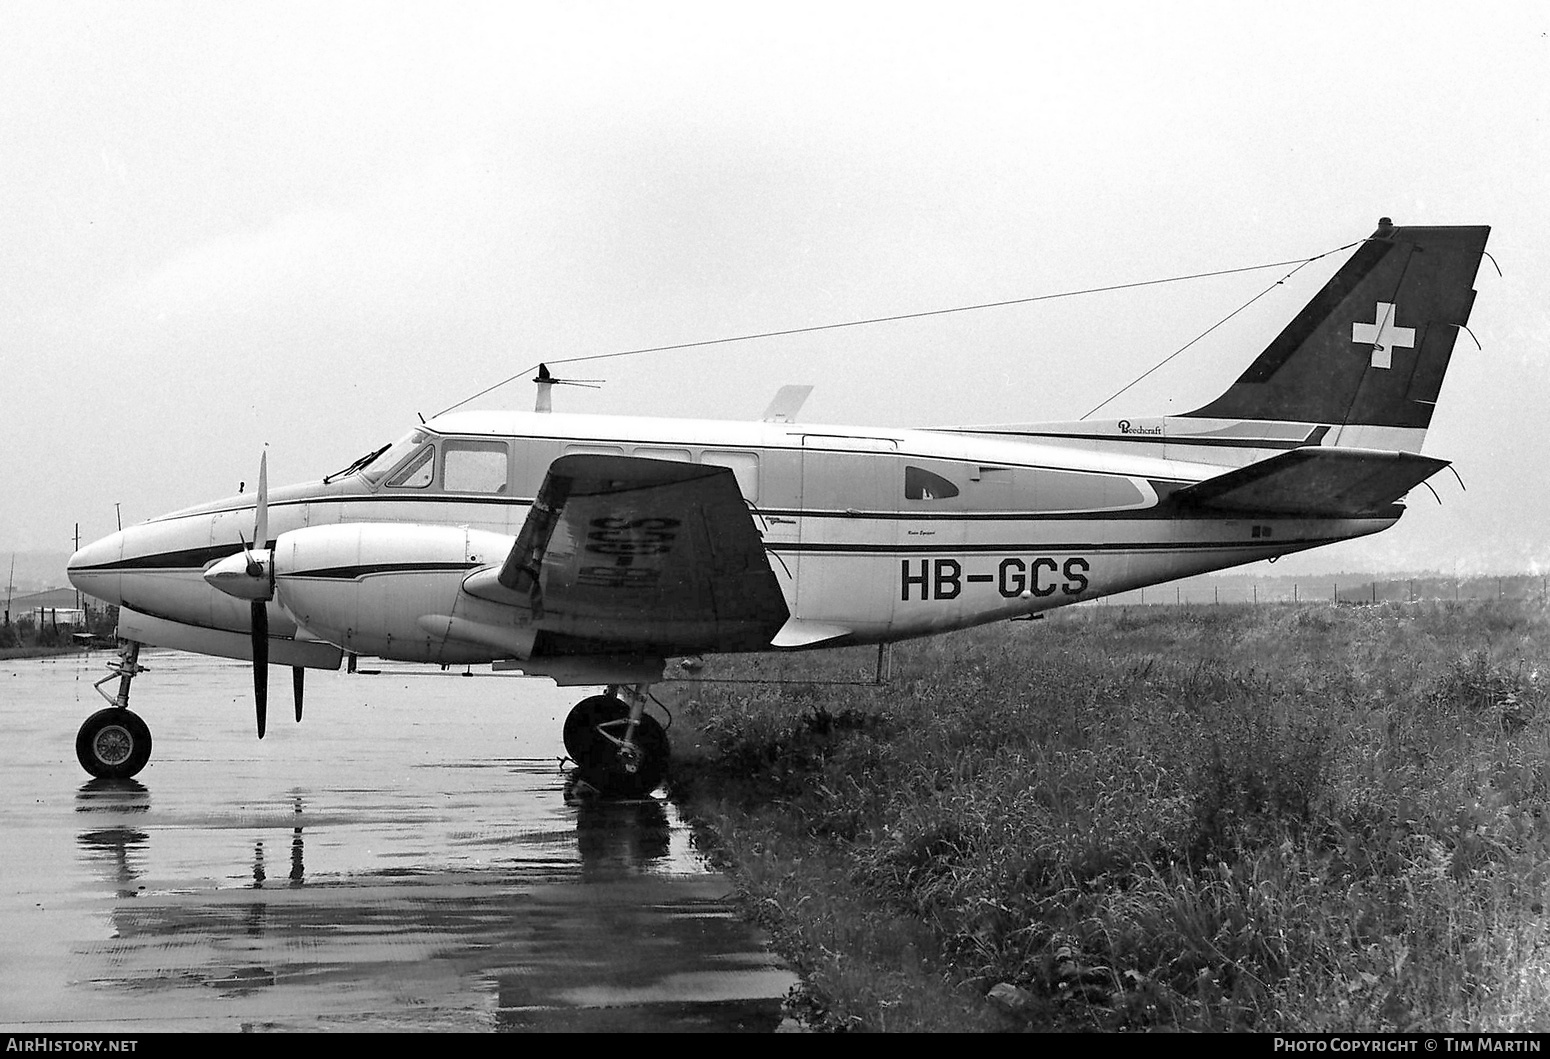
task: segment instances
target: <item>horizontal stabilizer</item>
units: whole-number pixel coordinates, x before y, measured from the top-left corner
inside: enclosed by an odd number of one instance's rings
[[[1173,492],[1171,500],[1210,509],[1292,516],[1351,518],[1380,513],[1405,495],[1411,489],[1447,465],[1447,461],[1405,452],[1346,448],[1301,447]]]

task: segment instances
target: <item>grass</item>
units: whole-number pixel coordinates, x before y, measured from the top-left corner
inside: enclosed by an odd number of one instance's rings
[[[85,649],[72,644],[70,645],[55,645],[49,646],[39,645],[0,647],[0,660],[26,659],[71,654],[83,653]]]
[[[1550,849],[1550,617],[1539,603],[1511,602],[1361,606],[1306,605],[1085,608],[1046,621],[990,627],[897,647],[892,686],[877,690],[807,684],[683,686],[678,711],[699,744],[675,770],[674,785],[808,982],[831,1026],[874,1029],[1057,1028],[1133,1029],[1542,1031],[1550,1027],[1550,934],[1544,912]],[[1023,1003],[1015,1016],[983,999],[998,982],[1019,987]],[[737,675],[746,662],[714,659],[715,675]],[[810,671],[828,661],[812,654],[799,660]]]

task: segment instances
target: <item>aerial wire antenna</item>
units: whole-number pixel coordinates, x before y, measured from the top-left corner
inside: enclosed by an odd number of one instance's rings
[[[1351,243],[1309,258],[1285,260],[1235,268],[1188,274],[1006,300],[801,327],[563,358],[553,358],[532,365],[436,413],[443,415],[486,395],[536,370],[546,370],[546,365],[569,364],[789,336],[975,311],[1201,279],[1295,265],[1292,271],[1250,302],[1262,296],[1306,265],[1357,244]],[[550,380],[554,382],[569,382],[573,380]],[[574,384],[583,385],[587,383],[577,380]],[[1167,359],[1181,353],[1181,349]]]
[[[1180,355],[1297,274],[1301,269],[1318,260],[1351,248],[1367,240],[1359,240],[1298,262],[1290,271],[1207,329],[1119,389],[1081,416],[1079,421],[1083,421]],[[1262,268],[1278,267],[1293,262],[1279,262]]]

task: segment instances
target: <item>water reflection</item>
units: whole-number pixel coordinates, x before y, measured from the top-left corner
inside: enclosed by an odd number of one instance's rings
[[[108,869],[106,876],[110,883],[116,887],[115,894],[118,898],[131,898],[137,896],[139,891],[135,884],[140,875],[139,864],[144,858],[148,837],[144,831],[121,827],[83,832],[77,839],[90,858],[102,860]]]
[[[648,868],[669,858],[672,829],[664,804],[653,799],[619,802],[586,800],[575,803],[576,819],[576,839],[584,876],[630,869]]]
[[[146,812],[150,807],[149,789],[135,779],[94,779],[81,785],[76,795],[75,812],[109,811],[114,812]]]
[[[298,820],[298,826],[294,827],[291,848],[291,867],[289,875],[290,884],[293,888],[302,886],[305,879],[303,829]],[[304,800],[301,792],[292,790],[293,814],[300,818],[304,812]]]
[[[148,834],[143,830],[118,826],[94,828],[84,831],[78,836],[78,842],[89,861],[99,862],[106,868],[105,877],[117,898],[133,898],[139,894],[138,880],[147,854]],[[149,790],[134,779],[91,779],[76,792],[74,811],[81,813],[139,814],[148,812],[150,805]]]
[[[516,1028],[682,1027],[736,1004],[783,995],[792,978],[774,968],[757,934],[738,915],[725,880],[709,875],[672,803],[650,799],[621,804],[565,800],[553,756],[573,693],[497,680],[345,681],[319,694],[304,732],[255,745],[248,723],[210,723],[210,700],[248,702],[251,668],[166,655],[156,673],[162,771],[119,782],[77,775],[67,740],[36,720],[36,701],[78,710],[78,691],[35,668],[34,686],[9,685],[0,709],[10,733],[0,780],[13,779],[0,829],[12,851],[12,906],[35,909],[41,935],[26,946],[25,962],[0,958],[0,1007],[21,1020],[58,1019],[58,1012],[105,1012],[144,1028],[236,1028],[236,1020],[270,1028]],[[528,709],[512,713],[513,690]]]

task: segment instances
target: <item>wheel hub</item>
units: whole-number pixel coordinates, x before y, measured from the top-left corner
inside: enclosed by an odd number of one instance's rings
[[[116,766],[128,760],[133,751],[133,738],[125,728],[117,725],[110,725],[99,731],[92,743],[94,755],[105,765]]]

